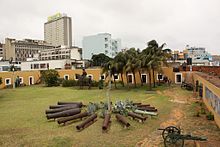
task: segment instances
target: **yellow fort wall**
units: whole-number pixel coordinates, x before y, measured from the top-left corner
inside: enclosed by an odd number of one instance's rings
[[[213,105],[212,107],[211,104],[206,97],[206,92],[205,88],[207,87],[212,93],[216,95],[219,99],[214,100],[215,104],[216,103],[220,102],[220,88],[218,87],[217,87],[208,81],[197,74],[196,73],[192,76],[194,77],[194,81],[195,83],[197,79],[201,85],[202,83],[203,87],[203,96],[202,98],[209,111],[211,111],[214,115],[215,120],[219,128],[220,126],[220,114],[219,114],[213,109]],[[220,104],[215,105],[217,106]]]
[[[29,77],[33,76],[33,83],[35,84],[40,82],[40,71],[15,71],[14,73],[12,72],[0,72],[0,77],[2,77],[2,79],[3,83],[0,86],[0,88],[4,88],[6,87],[5,80],[6,78],[10,78],[11,79],[11,83],[13,83],[13,76],[14,74],[14,79],[18,76],[23,78],[23,84],[28,85],[29,85]],[[74,79],[75,81],[75,74],[77,74],[81,75],[82,73],[82,69],[76,69],[74,70],[58,70],[60,77],[60,78],[64,78],[64,76],[69,76],[69,79]],[[102,70],[99,68],[95,68],[97,69],[86,69],[87,75],[92,75],[93,79],[93,80],[98,81],[100,80],[100,76],[102,75]],[[174,82],[174,74],[172,70],[172,68],[163,68],[162,73],[164,75],[165,75]],[[136,83],[139,84],[141,83],[139,72],[137,72],[135,73]],[[147,83],[149,83],[149,75],[147,71],[145,71],[140,74],[146,74],[147,76]],[[126,76],[127,75],[123,74],[123,79],[125,83],[127,83]],[[153,83],[153,75],[151,70],[151,83]],[[155,79],[157,82],[157,72],[155,72]],[[119,79],[115,81],[121,81],[121,76],[119,73]],[[133,77],[133,83],[134,81],[134,75]],[[129,74],[131,74],[130,72]]]

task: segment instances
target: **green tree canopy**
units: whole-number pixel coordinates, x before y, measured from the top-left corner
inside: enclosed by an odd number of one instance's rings
[[[93,55],[91,59],[92,59],[93,66],[102,66],[106,63],[107,63],[111,60],[113,60],[111,58],[107,56],[103,53],[99,53],[101,54]]]
[[[41,72],[41,76],[43,81],[45,82],[46,86],[50,87],[54,86],[58,86],[59,84],[59,76],[58,71],[50,69],[51,70],[46,70]]]

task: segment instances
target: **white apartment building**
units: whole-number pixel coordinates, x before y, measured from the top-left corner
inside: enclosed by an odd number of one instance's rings
[[[34,61],[30,61],[22,62],[21,65],[21,71],[39,70],[43,70],[54,69],[58,70],[61,69],[73,69],[80,68],[84,67],[85,64],[84,61],[80,60],[80,61],[73,59],[62,59],[58,60],[44,60]]]
[[[52,60],[69,59],[82,60],[82,48],[76,47],[70,47],[62,46],[60,47],[51,49],[43,50],[39,52],[39,59],[42,60]]]
[[[194,63],[195,62],[212,61],[212,57],[211,54],[206,51],[205,48],[201,47],[192,47],[187,49],[188,51],[188,57],[192,58],[192,62]]]
[[[5,60],[10,60],[12,57],[14,61],[26,61],[27,58],[31,58],[32,57],[40,51],[46,49],[50,49],[55,47],[51,45],[42,40],[35,40],[29,39],[19,40],[8,38],[6,38],[5,41],[4,49],[5,53]]]
[[[71,47],[72,45],[72,24],[71,17],[69,17],[65,14],[58,13],[52,16],[48,17],[48,21],[44,24],[44,40],[52,45],[57,46],[63,45]]]
[[[121,49],[121,40],[119,39],[112,39],[111,34],[107,33],[100,33],[100,34],[88,36],[84,37],[83,40],[82,45],[83,43],[83,58],[86,59],[91,59],[92,55],[96,54],[103,53],[110,57],[114,57]]]

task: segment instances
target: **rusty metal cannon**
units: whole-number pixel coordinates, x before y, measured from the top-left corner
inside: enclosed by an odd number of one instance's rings
[[[110,122],[111,115],[109,114],[105,114],[104,121],[103,120],[102,130],[107,130],[111,121]]]
[[[128,112],[128,116],[131,116],[134,120],[136,118],[142,121],[141,122],[145,121],[147,118],[146,116],[142,116],[132,112]]]
[[[58,103],[56,104],[61,105],[70,105],[74,104],[75,105],[79,105],[81,108],[83,104],[81,103],[83,102],[64,102],[58,101]]]
[[[71,109],[60,112],[54,113],[52,114],[48,114],[46,115],[47,119],[54,119],[62,117],[65,117],[77,114],[81,112],[81,109],[79,108],[74,108],[76,109]]]
[[[136,106],[140,107],[147,107],[151,105],[149,104],[143,104],[139,105]]]
[[[153,112],[157,112],[157,109],[154,107],[137,107],[138,110],[147,111]]]
[[[92,122],[93,124],[96,118],[97,118],[97,114],[94,114],[92,115],[85,120],[85,121],[80,124],[76,126],[76,129],[79,131],[92,124]]]
[[[66,106],[54,109],[50,109],[45,111],[45,114],[48,114],[60,112],[71,109],[78,108],[80,107],[77,105],[69,105],[71,106]]]
[[[126,121],[125,117],[119,114],[116,114],[116,117],[117,121],[118,121],[123,125],[126,127],[129,127],[131,125]]]
[[[133,103],[133,105],[141,105],[143,103],[140,103],[136,102],[138,103]]]
[[[75,104],[66,104],[64,105],[51,105],[50,104],[49,109],[55,109],[63,107],[67,107],[74,106],[81,108],[82,106]]]
[[[58,124],[64,123],[64,126],[66,122],[71,121],[77,119],[83,119],[81,118],[89,116],[89,113],[87,112],[82,112],[84,113],[80,113],[72,116],[62,118],[58,118],[57,123],[58,121]]]

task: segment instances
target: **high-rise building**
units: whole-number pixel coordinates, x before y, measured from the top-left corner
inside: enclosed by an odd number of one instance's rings
[[[4,51],[5,49],[5,58],[6,60],[10,60],[12,57],[14,61],[26,61],[27,59],[32,57],[40,51],[46,49],[50,49],[55,47],[51,45],[42,40],[35,40],[29,39],[19,40],[7,38],[5,40]]]
[[[83,55],[84,59],[91,59],[91,57],[95,54],[103,53],[108,56],[110,57],[114,57],[118,52],[121,48],[121,40],[119,39],[113,39],[111,38],[111,34],[107,33],[100,33],[100,34],[88,36],[84,37],[83,40],[82,45],[83,43]]]
[[[4,59],[5,57],[5,55],[4,52],[5,54],[4,49],[3,45],[4,47],[4,45],[0,43],[0,60]]]
[[[44,40],[52,45],[57,46],[64,45],[70,47],[72,46],[72,24],[71,17],[69,17],[65,14],[58,13],[54,15],[49,17],[48,18],[47,22],[44,25]]]

